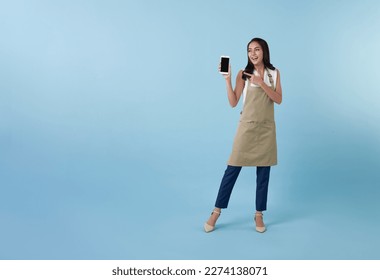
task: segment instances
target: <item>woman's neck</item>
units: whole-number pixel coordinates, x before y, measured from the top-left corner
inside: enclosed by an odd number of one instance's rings
[[[261,65],[257,65],[256,64],[255,69],[259,74],[261,76],[263,76],[265,68],[264,69],[264,64],[259,64]]]

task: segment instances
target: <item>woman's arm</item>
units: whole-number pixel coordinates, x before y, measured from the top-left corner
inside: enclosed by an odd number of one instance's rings
[[[264,90],[271,100],[278,104],[281,104],[282,102],[282,89],[280,79],[280,73],[278,69],[277,70],[276,69],[277,73],[276,89],[274,90],[269,86],[262,81],[262,83],[258,85]]]
[[[278,69],[277,68],[277,71],[276,89],[274,90],[263,81],[262,77],[258,76],[255,76],[251,74],[249,74],[245,73],[250,76],[250,81],[255,84],[259,85],[266,93],[270,99],[274,102],[278,104],[282,104],[282,90],[280,78],[280,73]]]
[[[230,103],[231,107],[235,107],[238,103],[244,88],[245,82],[242,78],[242,71],[241,69],[237,75],[236,80],[235,89],[232,88],[231,75],[231,65],[229,68],[229,73],[225,75],[223,75],[226,81],[226,86],[229,103]]]

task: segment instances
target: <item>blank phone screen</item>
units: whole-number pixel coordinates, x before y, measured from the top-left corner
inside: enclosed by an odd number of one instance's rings
[[[221,60],[221,72],[227,72],[225,73],[229,72],[229,58],[225,57],[222,57]]]

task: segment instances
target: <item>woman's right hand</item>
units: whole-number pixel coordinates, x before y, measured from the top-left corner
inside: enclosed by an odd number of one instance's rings
[[[229,70],[228,74],[222,73],[221,73],[223,77],[227,80],[231,78],[231,65],[229,65]],[[220,63],[218,68],[219,74],[221,70],[221,65]]]

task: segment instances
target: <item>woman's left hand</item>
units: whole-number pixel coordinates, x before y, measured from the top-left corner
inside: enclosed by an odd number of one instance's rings
[[[255,76],[255,75],[244,72],[244,74],[250,77],[249,79],[251,83],[258,85],[261,87],[264,82],[262,78],[259,76]]]

